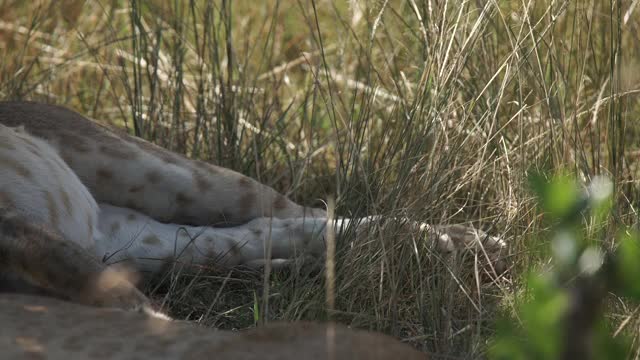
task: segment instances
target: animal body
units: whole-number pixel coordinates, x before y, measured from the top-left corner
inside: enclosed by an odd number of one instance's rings
[[[222,266],[276,264],[302,255],[320,257],[325,251],[324,236],[328,221],[326,211],[296,204],[271,188],[237,172],[207,163],[189,159],[122,132],[112,131],[66,108],[30,102],[0,102],[0,288],[57,296],[84,305],[115,307],[132,310],[148,307],[148,299],[132,285],[123,265],[130,269],[154,273],[162,271],[167,263],[178,260],[198,264],[214,263]],[[505,246],[501,240],[465,226],[432,226],[412,222],[413,230],[428,232],[441,249],[449,250],[462,246],[484,246],[492,252]],[[79,322],[90,321],[91,316],[113,316],[122,323],[137,315],[87,308],[48,298],[0,295],[2,317],[15,319],[9,312],[29,302],[39,303],[56,316],[79,313]],[[40,313],[27,313],[30,323],[26,336],[41,324]],[[362,336],[337,327],[338,334],[345,332],[357,340]],[[308,345],[303,338],[295,337],[293,341],[301,348]],[[329,328],[313,325],[310,332],[318,334]],[[357,220],[359,226],[379,219],[372,217]],[[337,228],[356,220],[337,219]],[[227,336],[214,333],[210,337],[215,342]],[[190,332],[176,325],[176,333]],[[14,337],[21,336],[16,324]],[[151,346],[149,342],[140,342],[141,346]],[[339,341],[337,349],[346,343]]]
[[[50,298],[13,294],[0,296],[0,321],[2,328],[0,335],[0,357],[4,359],[124,359],[247,360],[327,360],[426,359],[426,355],[390,337],[381,334],[351,329],[332,323],[321,324],[305,322],[291,323],[276,323],[243,332],[235,332],[210,329],[179,321],[170,321],[141,313],[110,308],[87,307]]]

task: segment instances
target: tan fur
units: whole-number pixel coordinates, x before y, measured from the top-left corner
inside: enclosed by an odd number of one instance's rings
[[[16,277],[24,280],[55,295],[70,298],[81,303],[98,306],[112,306],[128,309],[140,308],[148,304],[148,299],[130,283],[128,278],[119,273],[116,268],[107,268],[90,253],[76,244],[60,238],[58,234],[42,226],[28,222],[9,210],[0,210],[0,275]],[[0,307],[0,312],[6,311]]]
[[[386,359],[401,360],[426,359],[426,355],[388,336],[359,330],[353,330],[337,324],[322,324],[305,322],[291,323],[277,323],[243,332],[232,332],[209,329],[184,322],[172,321],[151,316],[141,312],[127,312],[114,309],[101,309],[83,306],[48,298],[6,294],[0,296],[0,324],[4,325],[0,335],[0,347],[3,358],[18,359],[47,359],[56,360],[79,359],[166,359],[267,360],[271,359],[290,360],[296,359],[323,360],[367,360]],[[6,328],[5,324],[18,324]]]
[[[211,264],[233,266],[241,264],[260,265],[269,262],[279,264],[300,256],[321,257],[324,253],[324,232],[327,225],[326,213],[321,209],[309,209],[294,203],[271,188],[233,171],[186,158],[129,135],[111,131],[70,110],[56,106],[25,102],[0,102],[0,135],[3,145],[0,149],[0,185],[3,205],[22,221],[42,228],[60,243],[69,242],[107,264],[127,263],[139,271],[152,272],[162,271],[167,261],[179,260],[184,263]],[[500,240],[468,227],[450,226],[433,227],[408,221],[416,232],[427,231],[439,248],[446,251],[484,244],[489,251],[500,250],[503,244]],[[71,299],[86,302],[82,294],[74,296],[73,289],[63,289],[45,284],[36,275],[24,274],[29,280]],[[59,263],[46,264],[42,267],[62,278],[67,270],[63,258]],[[361,229],[380,220],[376,217],[354,220]],[[57,285],[73,283],[77,272],[66,272],[67,279]],[[349,219],[336,219],[337,229],[354,222]],[[15,239],[0,239],[0,246],[15,246]],[[79,264],[75,264],[78,272],[93,273],[97,270],[88,265],[85,272]],[[267,239],[271,245],[269,251],[264,247]],[[19,273],[24,269],[12,269]]]
[[[326,216],[323,210],[305,208],[283,197],[271,188],[234,171],[202,162],[191,160],[144,141],[120,132],[114,132],[88,120],[76,112],[57,106],[25,102],[5,102],[0,104],[0,124],[11,127],[23,126],[29,133],[46,140],[54,148],[70,161],[69,165],[98,202],[105,202],[115,206],[125,207],[130,202],[139,206],[138,210],[160,221],[196,225],[218,225],[243,223],[254,218],[272,216],[283,218],[310,216]],[[149,184],[135,194],[123,194],[123,189]],[[113,176],[113,171],[118,171],[118,176]],[[256,196],[247,197],[250,192]],[[21,166],[14,163],[8,166]],[[22,166],[20,172],[27,170]],[[240,212],[238,204],[242,204]]]
[[[291,201],[271,188],[234,171],[186,158],[129,135],[109,130],[68,109],[56,106],[24,102],[0,102],[0,292],[5,287],[55,296],[86,305],[116,307],[126,309],[147,309],[149,300],[133,286],[135,274],[109,264],[127,263],[136,271],[161,272],[168,261],[224,266],[278,264],[303,256],[322,257],[325,252],[324,234],[328,225],[334,224],[336,232],[354,223],[360,233],[380,221],[399,221],[411,231],[445,251],[473,247],[482,249],[492,262],[505,244],[501,240],[466,226],[432,226],[403,219],[328,219],[324,210],[306,208]],[[214,351],[234,359],[267,358],[331,358],[334,349],[336,359],[371,358],[379,351],[381,358],[391,358],[396,352],[410,354],[410,349],[381,335],[366,334],[328,325],[296,325],[290,329],[282,326],[236,336],[173,323],[162,324],[187,339],[194,334],[212,343],[173,353],[188,358],[206,358]],[[139,327],[147,321],[133,313],[111,312],[45,299],[0,295],[0,324],[14,336],[9,339],[0,334],[0,340],[28,350],[46,346],[45,354],[60,354],[51,358],[65,358],[70,354],[96,354],[75,349],[87,341],[87,349],[105,349],[101,341],[110,340],[123,347],[123,339],[134,340],[123,333],[120,338],[78,333],[78,339],[69,339],[69,326],[51,324],[64,319],[74,319],[79,329],[89,329],[96,317],[105,316],[112,322],[100,322],[108,333]],[[140,347],[110,358],[123,358],[172,349],[185,348],[182,337],[174,342],[161,338],[159,344],[145,337],[150,331],[142,331],[133,343]],[[33,338],[38,331],[50,332],[58,326],[63,327],[57,339],[71,346],[53,342],[54,335]],[[24,307],[26,301],[38,303],[49,310],[37,314]],[[33,326],[21,327],[12,309],[18,311],[22,305],[22,316]],[[336,330],[336,343],[327,343],[323,334]],[[311,357],[297,355],[304,349],[311,349]],[[48,321],[41,314],[56,315]]]

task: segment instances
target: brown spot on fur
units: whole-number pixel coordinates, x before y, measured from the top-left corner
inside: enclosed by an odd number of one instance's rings
[[[161,176],[157,171],[153,170],[151,170],[151,171],[145,174],[145,177],[148,182],[152,184],[156,184],[160,182],[161,178]]]
[[[241,176],[238,181],[238,185],[243,188],[247,188],[252,187],[253,180],[250,178],[245,176]]]
[[[61,146],[69,147],[76,151],[81,153],[85,153],[90,152],[92,148],[85,139],[70,133],[63,132],[63,133],[58,134],[59,141]]]
[[[197,170],[193,172],[193,178],[197,189],[201,192],[206,192],[212,189],[214,187],[213,186],[212,182],[208,180],[204,174],[201,171]]]
[[[110,157],[114,158],[121,159],[131,160],[137,157],[136,153],[127,149],[124,149],[102,145],[99,147],[99,151],[103,154]]]
[[[110,231],[112,234],[117,232],[121,228],[120,223],[116,222],[113,222],[110,227]]]
[[[15,206],[14,202],[11,197],[9,193],[5,191],[0,191],[0,208],[14,208]]]
[[[160,158],[166,163],[176,165],[180,163],[179,159],[169,153],[165,153],[167,154],[160,154]]]
[[[263,232],[262,230],[257,228],[253,228],[252,230],[251,228],[251,232],[257,237],[260,237],[261,236]]]
[[[131,186],[128,191],[132,193],[136,193],[141,191],[144,190],[144,185],[133,185],[135,186]]]
[[[148,235],[148,236],[144,238],[142,242],[145,244],[150,245],[156,245],[161,243],[161,241],[154,235]]]
[[[232,258],[236,260],[241,262],[242,258],[241,249],[241,245],[240,245],[233,240],[229,240],[227,241],[227,245],[229,248],[228,255]]]
[[[288,207],[289,205],[289,201],[284,195],[278,194],[275,199],[273,205],[274,209],[278,210],[282,210]]]
[[[256,207],[256,201],[257,195],[252,191],[247,191],[240,197],[238,207],[237,214],[240,218],[244,218],[250,213],[252,209]]]
[[[192,203],[193,203],[194,200],[182,192],[178,192],[176,195],[175,200],[178,206],[181,207],[185,207]]]
[[[223,168],[216,166],[204,161],[198,160],[191,160],[194,166],[199,169],[202,169],[210,175],[213,174],[219,173]]]
[[[45,194],[49,215],[49,219],[50,223],[53,227],[57,229],[58,228],[59,220],[59,216],[58,209],[53,196],[48,190]]]
[[[136,203],[132,200],[130,199],[126,202],[125,207],[126,207],[130,209],[136,210],[137,211],[141,210],[141,207]]]
[[[96,176],[98,180],[111,180],[113,177],[113,172],[110,170],[102,168],[100,168],[96,170]]]
[[[4,167],[13,169],[17,174],[25,178],[31,178],[32,174],[30,170],[18,162],[10,158],[0,156],[0,168]]]

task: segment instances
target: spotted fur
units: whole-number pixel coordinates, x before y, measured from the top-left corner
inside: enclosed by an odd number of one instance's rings
[[[129,315],[65,304],[51,299],[31,298],[1,294],[8,288],[62,298],[81,304],[129,309],[148,309],[149,300],[132,285],[138,272],[160,272],[172,261],[223,266],[281,264],[300,256],[322,257],[325,251],[324,237],[328,222],[326,211],[298,205],[273,189],[237,172],[199,161],[191,160],[132,136],[105,128],[70,110],[57,106],[26,102],[0,102],[0,304],[0,318],[12,318],[12,307],[36,325],[26,328],[33,332],[44,318],[28,309],[26,302],[41,302],[46,314],[77,319],[77,323],[91,323],[89,317],[107,314],[124,323]],[[466,226],[435,226],[396,219],[401,221],[414,232],[427,234],[442,251],[450,251],[470,246],[480,247],[490,254],[491,259],[505,245],[501,240]],[[336,359],[349,358],[346,354],[362,355],[378,341],[393,347],[394,342],[380,335],[366,336],[340,328],[313,325],[311,333],[315,336],[334,330],[338,336]],[[256,345],[254,355],[273,345],[290,341],[301,348],[311,344],[294,330],[278,330],[277,334],[292,334],[290,338],[270,339],[267,330],[253,334],[269,338],[263,345]],[[336,219],[333,223],[337,231],[355,222],[359,231],[381,220],[378,216],[361,219]],[[0,343],[10,341],[25,348],[37,348],[41,340],[22,336],[14,326],[14,339],[0,338]],[[249,340],[220,342],[225,336],[207,332],[206,338],[225,344],[249,344]],[[70,344],[66,350],[82,346],[81,335],[78,340],[62,339]],[[153,348],[152,341],[138,340],[139,347]],[[135,270],[130,273],[119,264],[126,264]],[[175,330],[186,335],[199,330]],[[298,357],[288,355],[274,358],[293,359]],[[350,353],[354,345],[362,346],[358,351]],[[211,345],[211,349],[222,351],[219,345]],[[171,322],[170,328],[182,329]],[[145,321],[137,319],[136,327]]]

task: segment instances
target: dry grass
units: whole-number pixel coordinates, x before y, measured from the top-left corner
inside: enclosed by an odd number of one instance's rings
[[[352,217],[370,214],[398,215],[434,223],[470,222],[508,240],[511,253],[507,275],[493,282],[471,255],[441,258],[421,239],[390,226],[374,229],[366,238],[341,238],[335,261],[335,306],[328,312],[323,272],[305,267],[273,272],[265,285],[261,273],[204,269],[172,272],[149,290],[177,316],[224,328],[243,328],[274,319],[334,319],[353,326],[383,331],[401,337],[438,358],[483,356],[495,316],[509,311],[523,292],[520,274],[545,265],[548,257],[540,235],[543,229],[527,186],[528,171],[568,169],[584,181],[597,174],[609,175],[616,183],[617,206],[611,224],[636,224],[638,135],[640,30],[638,0],[606,1],[327,1],[97,1],[31,2],[4,0],[0,2],[0,99],[34,99],[63,104],[100,121],[116,124],[159,144],[251,175],[308,205],[322,205],[321,199],[336,197],[336,213]],[[632,332],[639,327],[638,315],[620,301],[609,312],[614,323],[625,321]]]

